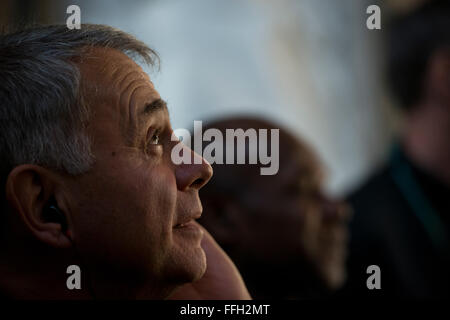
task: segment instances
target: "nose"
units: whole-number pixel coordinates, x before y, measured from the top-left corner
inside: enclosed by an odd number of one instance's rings
[[[193,151],[189,149],[192,155],[190,163],[183,163],[179,164],[176,168],[176,177],[178,189],[184,191],[190,189],[200,190],[211,178],[213,174],[213,170],[210,164],[202,157]]]

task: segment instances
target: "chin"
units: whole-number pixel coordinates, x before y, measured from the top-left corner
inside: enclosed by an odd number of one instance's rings
[[[173,258],[169,264],[168,269],[166,274],[169,281],[175,284],[180,285],[196,281],[200,279],[204,274],[206,270],[206,258],[204,250],[200,247],[190,248],[190,250],[182,252],[183,253]]]
[[[204,250],[200,247],[201,248],[197,248],[198,253],[198,258],[194,266],[194,263],[190,272],[192,278],[192,282],[195,281],[200,280],[198,279],[202,278],[206,271],[207,265],[206,258]]]

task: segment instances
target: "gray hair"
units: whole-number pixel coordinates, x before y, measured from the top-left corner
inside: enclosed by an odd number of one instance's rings
[[[89,110],[80,88],[80,72],[75,62],[83,57],[89,47],[99,47],[117,49],[132,57],[138,56],[152,66],[158,58],[157,54],[143,43],[126,33],[105,25],[85,25],[79,30],[70,30],[64,25],[42,26],[0,35],[0,179],[3,184],[9,171],[17,165],[28,163],[40,165],[76,175],[87,171],[92,165],[94,160],[91,150],[89,138],[85,129],[89,119]]]

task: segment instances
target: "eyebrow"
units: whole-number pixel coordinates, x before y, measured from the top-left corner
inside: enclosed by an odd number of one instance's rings
[[[146,104],[141,113],[141,115],[150,115],[155,112],[161,110],[168,110],[166,101],[165,101],[161,99],[157,99],[150,103]]]
[[[130,127],[126,129],[125,133],[125,137],[130,145],[134,145],[135,144],[140,132],[144,129],[148,129],[146,123],[151,117],[151,115],[159,111],[166,111],[168,114],[167,102],[159,98],[149,103],[146,103],[143,107],[137,108],[135,117],[130,117]]]

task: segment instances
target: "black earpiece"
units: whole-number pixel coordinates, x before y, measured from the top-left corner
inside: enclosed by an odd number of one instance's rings
[[[45,220],[49,222],[53,222],[61,224],[61,228],[63,233],[66,233],[68,227],[67,225],[67,221],[65,216],[60,209],[59,209],[55,199],[51,198],[47,205],[44,207],[43,212],[43,216]]]

